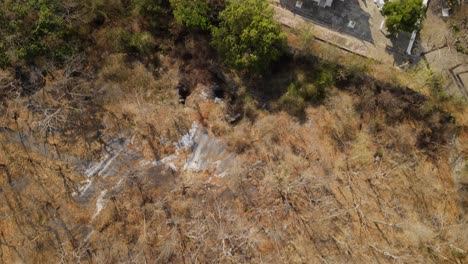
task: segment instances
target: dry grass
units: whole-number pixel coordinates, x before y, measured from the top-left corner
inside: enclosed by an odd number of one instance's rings
[[[238,263],[419,263],[431,261],[445,263],[463,263],[467,257],[466,220],[453,177],[448,144],[443,143],[435,159],[418,146],[418,134],[427,128],[427,120],[435,124],[430,130],[446,131],[438,113],[429,119],[415,120],[412,115],[404,115],[400,102],[407,97],[386,91],[375,93],[371,86],[333,90],[323,104],[306,107],[301,122],[284,112],[267,112],[252,98],[248,116],[234,125],[230,124],[226,117],[230,107],[226,102],[218,103],[200,97],[208,73],[199,64],[190,80],[196,83],[185,106],[179,104],[175,87],[179,79],[181,61],[161,56],[161,71],[156,75],[141,62],[129,61],[121,54],[109,57],[98,77],[87,86],[96,90],[92,103],[99,104],[99,108],[83,107],[82,117],[95,116],[102,128],[96,128],[91,121],[75,141],[63,140],[68,136],[58,134],[48,140],[49,144],[55,143],[63,153],[96,160],[90,153],[101,150],[101,145],[91,140],[97,131],[107,136],[125,136],[133,139],[132,150],[147,160],[158,160],[175,152],[173,143],[196,121],[227,146],[236,157],[227,176],[215,177],[211,171],[172,170],[167,167],[141,174],[136,163],[122,172],[122,184],[106,194],[106,205],[98,216],[93,220],[95,195],[84,205],[69,197],[84,179],[72,164],[56,158],[49,158],[30,146],[24,150],[21,143],[0,133],[0,163],[1,185],[0,214],[6,217],[0,222],[2,261],[39,263],[52,262],[112,263],[117,262],[142,263],[203,263],[207,262]],[[27,131],[37,116],[25,106],[26,100],[10,102],[0,125],[13,129],[13,135]],[[460,137],[459,149],[466,152],[466,131]],[[50,104],[55,102],[52,97],[39,98]],[[92,230],[94,234],[87,240],[83,237]],[[182,164],[186,153],[181,153]],[[109,185],[112,180],[102,180]]]
[[[207,261],[249,263],[267,261],[271,263],[302,262],[319,263],[323,261],[341,263],[353,260],[357,262],[395,262],[422,261],[433,258],[449,262],[464,258],[462,251],[466,242],[459,230],[465,223],[458,220],[457,198],[450,184],[450,174],[442,172],[442,164],[435,164],[415,149],[414,137],[406,139],[398,135],[411,133],[410,127],[401,125],[393,132],[386,127],[376,136],[355,112],[352,98],[340,92],[325,105],[306,109],[308,121],[301,125],[285,113],[271,114],[259,113],[255,122],[246,121],[220,134],[237,153],[238,169],[225,178],[209,180],[212,174],[181,172],[171,181],[157,182],[158,175],[126,180],[94,222],[88,222],[85,217],[78,221],[90,224],[98,234],[82,246],[53,242],[51,247],[43,248],[37,256],[35,262],[45,259],[59,259],[88,261],[85,249],[93,250],[91,262],[115,261],[136,262],[202,262]],[[150,115],[147,122],[171,129],[172,125],[166,125],[158,115]],[[61,210],[72,212],[73,218],[65,218],[66,225],[70,227],[75,223],[77,213],[63,204]],[[379,161],[373,160],[377,145],[386,146],[383,156]],[[134,111],[129,120],[137,120],[142,113],[123,106],[120,114]],[[16,228],[8,227],[11,233],[4,233],[11,245],[18,243],[10,237],[21,232]],[[348,124],[346,129],[331,122],[338,116]],[[40,167],[50,179],[57,179],[44,164]],[[32,247],[20,250],[24,258],[32,259],[26,252],[36,252]],[[50,182],[46,189],[59,195],[60,185],[53,187]],[[159,141],[149,136],[149,128],[138,132],[148,137],[153,144]],[[150,102],[145,102],[138,111],[154,109]],[[32,201],[44,195],[35,191],[30,193]],[[2,225],[2,229],[14,224],[14,217]],[[9,166],[16,167],[21,161],[17,156]],[[203,119],[209,124],[216,121],[208,115]],[[345,144],[341,145],[333,132],[338,133]],[[14,259],[15,252],[9,249],[7,255]],[[60,239],[67,237],[66,233],[59,233]],[[11,210],[4,203],[1,210]],[[412,156],[405,154],[409,150],[416,153]],[[31,184],[32,191],[41,185]],[[45,221],[40,218],[31,218],[36,222]],[[12,171],[16,176],[25,172]],[[23,216],[24,211],[14,211]],[[26,222],[19,226],[29,227]],[[358,125],[362,121],[362,130]]]

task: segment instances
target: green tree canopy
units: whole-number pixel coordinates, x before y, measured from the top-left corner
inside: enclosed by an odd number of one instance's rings
[[[77,40],[74,36],[76,32],[74,26],[64,17],[67,12],[61,2],[57,0],[41,0],[17,1],[7,0],[0,3],[0,57],[0,67],[5,67],[11,63],[31,62],[37,58],[43,57],[52,59],[56,61],[62,61],[77,49]]]
[[[418,22],[423,16],[423,11],[422,0],[395,0],[386,2],[382,10],[383,15],[387,16],[386,23],[387,30],[393,35],[397,34],[400,30],[408,32],[418,29],[420,23]]]
[[[275,60],[281,55],[284,46],[285,36],[281,29],[273,20],[273,11],[265,0],[232,0],[228,2],[226,9],[219,15],[220,23],[218,27],[212,27],[212,34],[213,40],[212,42],[227,65],[236,68],[253,70],[257,72],[261,72],[265,70],[271,62]]]
[[[173,9],[173,13],[176,20],[179,24],[187,26],[189,28],[200,28],[204,30],[208,30],[210,25],[209,10],[210,12],[209,4],[209,0],[170,0],[170,3]]]

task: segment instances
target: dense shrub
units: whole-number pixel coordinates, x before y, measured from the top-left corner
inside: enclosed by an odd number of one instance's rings
[[[163,9],[163,1],[161,0],[134,0],[133,3],[133,12],[136,14],[151,18],[154,18],[162,14],[164,10]]]
[[[293,83],[288,87],[288,88],[287,92],[280,98],[279,103],[280,107],[287,112],[295,116],[302,116],[307,105],[306,102],[303,97],[303,93],[300,89],[297,84]]]
[[[303,113],[308,103],[320,103],[327,97],[327,90],[335,84],[335,78],[333,69],[329,68],[325,65],[320,68],[315,74],[298,78],[289,85],[287,91],[279,100],[279,106],[284,110],[296,116],[301,116]]]
[[[0,66],[5,67],[8,61],[12,63],[27,63],[32,62],[40,57],[48,58],[58,62],[62,62],[78,48],[77,34],[74,30],[74,25],[69,20],[65,19],[67,10],[62,6],[62,1],[54,0],[33,0],[24,2],[16,1],[6,1],[0,2],[1,17],[0,30],[0,47],[2,55],[2,62]]]
[[[147,32],[137,32],[130,34],[129,39],[124,41],[127,43],[126,49],[127,47],[127,50],[133,52],[146,53],[150,51],[154,46],[154,40],[151,34]]]
[[[285,35],[277,24],[273,20],[273,12],[266,0],[231,0],[224,11],[219,16],[220,22],[219,26],[212,28],[213,43],[226,65],[239,69],[248,69],[257,72],[264,72],[272,62],[279,58],[282,53],[285,39]]]
[[[127,15],[128,7],[128,2],[123,0],[82,0],[77,8],[80,14],[81,19],[86,23],[91,23],[95,26],[100,26],[108,21],[119,19]]]
[[[173,13],[176,21],[180,24],[192,29],[199,28],[205,30],[209,29],[210,24],[210,20],[208,16],[209,12],[209,0],[170,0],[171,5],[173,9]]]
[[[126,29],[127,28],[118,27],[117,28],[113,28],[107,31],[106,37],[111,48],[114,52],[120,52],[127,53],[125,52],[136,53],[146,53],[150,51],[155,46],[153,37],[150,33],[146,32],[132,32]]]
[[[333,68],[323,65],[318,72],[317,76],[314,81],[317,87],[316,94],[315,92],[314,99],[317,101],[322,101],[326,96],[326,89],[327,89],[332,86],[335,85],[336,79],[336,72]]]
[[[150,28],[154,30],[157,29],[159,30],[164,28],[168,25],[167,20],[165,21],[165,0],[133,0],[133,11],[134,15],[138,16],[142,16],[145,22],[149,24]]]
[[[0,68],[5,68],[10,65],[10,62],[7,54],[7,50],[4,43],[0,40]]]

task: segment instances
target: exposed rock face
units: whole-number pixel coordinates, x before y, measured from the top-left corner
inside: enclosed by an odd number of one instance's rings
[[[175,180],[182,171],[192,171],[198,173],[208,172],[216,177],[225,176],[234,155],[229,153],[221,142],[209,136],[206,130],[194,122],[192,128],[174,144],[174,152],[159,160],[147,160],[141,152],[141,144],[132,137],[119,137],[103,139],[104,143],[100,160],[88,161],[76,157],[67,160],[72,169],[65,177],[74,174],[83,180],[70,182],[74,187],[53,195],[55,204],[59,204],[60,213],[56,213],[59,221],[65,225],[68,231],[73,233],[71,238],[73,242],[70,246],[76,250],[77,245],[85,246],[101,240],[100,236],[103,231],[103,220],[109,225],[116,220],[109,213],[117,209],[120,205],[115,204],[116,199],[125,199],[129,185],[137,184],[138,188],[145,188],[144,197],[154,192],[169,192],[173,185],[171,178]],[[43,159],[56,158],[50,151],[50,146],[26,139],[26,136],[20,134],[21,138],[16,138],[15,133],[3,134],[3,144],[20,144],[24,142],[28,152],[39,160]],[[23,207],[19,201],[22,199],[17,191],[25,191],[29,187],[36,192],[39,187],[25,178],[10,179],[10,189],[13,194],[6,199],[19,199],[18,204],[10,205]],[[32,258],[38,261],[42,258],[35,258],[29,255],[28,251],[20,250],[17,254],[7,255],[7,260],[25,261]],[[78,259],[93,261],[93,257],[87,253]],[[27,222],[20,222],[18,228],[29,226]],[[9,207],[13,212],[21,208]],[[61,202],[58,197],[69,197]],[[34,202],[27,206],[36,206]],[[12,228],[12,234],[17,231]],[[44,253],[44,257],[51,257]]]
[[[214,97],[219,99],[223,99],[225,95],[225,91],[224,90],[221,86],[215,85],[214,87],[213,85],[213,89],[212,87]]]
[[[229,166],[233,161],[234,155],[233,153],[229,153],[223,144],[217,140],[208,135],[207,131],[199,128],[195,123],[190,131],[189,138],[190,143],[185,142],[185,146],[190,146],[191,153],[189,154],[187,159],[183,168],[186,170],[193,170],[197,171],[206,170],[214,170],[214,174],[218,176],[224,176],[229,168]]]
[[[44,119],[43,112],[31,107],[27,97],[7,102],[0,122],[0,263],[7,263],[207,263],[211,262],[234,263],[422,263],[436,261],[451,263],[466,263],[466,230],[464,162],[466,135],[461,135],[457,149],[438,140],[442,150],[433,153],[419,145],[419,134],[428,135],[428,143],[434,145],[436,131],[451,133],[442,114],[428,120],[416,119],[409,113],[417,112],[414,102],[423,103],[424,97],[405,96],[405,92],[377,92],[361,86],[357,97],[352,90],[335,90],[323,104],[307,106],[302,121],[283,111],[274,111],[251,104],[252,117],[242,119],[233,113],[243,113],[244,105],[240,104],[229,118],[230,101],[213,98],[211,80],[197,83],[185,100],[186,104],[179,105],[178,66],[166,73],[167,89],[155,90],[163,85],[154,79],[141,64],[128,69],[114,59],[111,65],[118,74],[126,70],[128,79],[107,85],[105,91],[93,88],[79,93],[84,101],[71,97],[73,105],[63,99],[71,93],[55,88],[53,93],[37,93],[34,99],[48,107],[54,102],[70,111],[61,129],[43,130],[39,125]],[[152,89],[132,86],[138,78]],[[404,98],[404,107],[392,113]]]

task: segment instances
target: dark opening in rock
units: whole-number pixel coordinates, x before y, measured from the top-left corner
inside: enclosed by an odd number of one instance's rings
[[[185,104],[185,102],[186,98],[190,95],[190,91],[186,82],[181,80],[177,86],[179,97],[179,101],[181,104]]]
[[[212,89],[214,97],[216,98],[223,99],[225,94],[225,92],[223,88],[217,85],[214,85]]]

